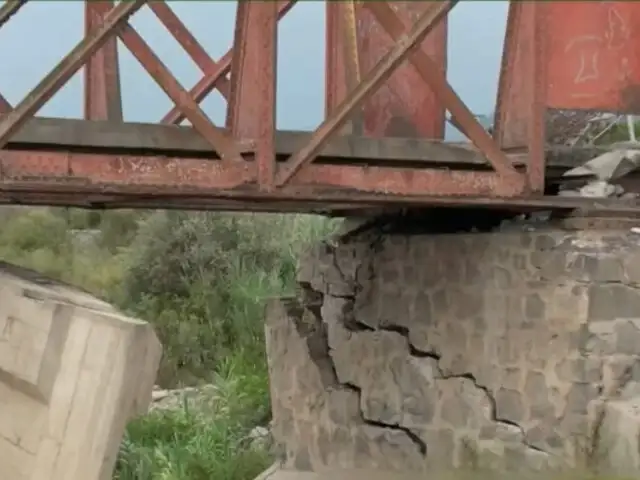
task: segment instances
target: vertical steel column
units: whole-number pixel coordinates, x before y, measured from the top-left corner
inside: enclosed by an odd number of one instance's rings
[[[533,73],[530,69],[533,64],[525,60],[533,56],[534,49],[533,38],[534,34],[531,10],[533,6],[533,2],[510,1],[509,6],[495,111],[494,118],[494,137],[502,149],[526,148],[528,141],[528,132],[530,120],[528,107],[531,103],[532,92],[530,79]]]
[[[494,137],[502,149],[519,149],[526,148],[528,152],[527,175],[528,188],[533,193],[544,193],[544,186],[546,101],[548,81],[547,69],[548,57],[547,46],[546,17],[547,7],[544,3],[511,1],[509,6],[502,61],[496,102],[494,126]]]
[[[240,1],[237,5],[236,24],[233,53],[231,65],[231,89],[226,124],[236,138],[254,140],[257,166],[258,184],[263,190],[270,190],[273,186],[275,175],[276,86],[277,64],[277,36],[278,4],[274,1]]]
[[[326,4],[325,57],[325,117],[329,116],[339,104],[347,96],[347,82],[346,78],[344,49],[342,47],[342,37],[344,18],[342,18],[338,2],[327,1]]]
[[[539,2],[531,2],[531,17],[534,48],[531,56],[527,58],[529,68],[532,73],[532,81],[530,101],[528,106],[529,124],[527,132],[528,148],[528,159],[526,173],[530,193],[536,193],[543,194],[545,186],[545,153],[546,131],[546,115],[547,71],[547,43],[548,37],[546,33],[546,6]]]
[[[84,118],[88,120],[100,120],[123,121],[123,116],[117,43],[116,37],[111,37],[88,61],[84,69]],[[85,36],[96,30],[113,7],[115,2],[108,0],[85,0],[84,10],[85,14]]]

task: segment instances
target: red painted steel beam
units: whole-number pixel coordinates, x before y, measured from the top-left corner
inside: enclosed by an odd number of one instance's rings
[[[0,8],[0,28],[5,24],[26,4],[27,0],[7,0]]]
[[[386,80],[390,77],[396,67],[404,61],[411,49],[419,43],[456,4],[457,0],[448,0],[430,4],[409,32],[397,41],[390,51],[365,76],[361,82],[321,125],[314,133],[308,144],[293,155],[277,176],[276,185],[281,187],[291,180],[294,175],[307,164],[311,162],[328,140],[344,123],[352,112],[359,106]]]
[[[215,69],[217,65],[198,41],[184,24],[167,4],[164,0],[155,0],[148,3],[147,5],[200,69],[205,74],[209,71]],[[219,91],[226,100],[229,100],[230,82],[226,77],[221,77],[216,84]]]
[[[409,63],[418,74],[422,81],[421,90],[427,90],[434,97],[432,101],[440,108],[436,116],[434,111],[430,116],[438,119],[436,124],[430,128],[440,134],[433,138],[444,138],[445,116],[446,109],[442,106],[437,93],[430,84],[433,83],[432,78],[436,73],[431,73],[436,70],[446,77],[446,41],[444,41],[440,52],[440,45],[434,45],[431,50],[436,50],[433,54],[429,55],[424,48],[417,48],[408,56]],[[380,6],[369,3],[363,3],[363,8],[369,13],[385,35],[393,42],[402,35],[411,26],[410,22],[398,15],[398,8],[393,8],[387,3],[380,2]],[[455,118],[451,118],[452,123],[466,135],[463,127],[456,123]],[[446,37],[447,19],[442,19],[443,23]],[[416,90],[417,85],[413,83],[412,90]],[[412,91],[411,95],[416,95],[416,92]]]
[[[494,126],[494,136],[503,149],[527,148],[529,143],[528,134],[530,115],[530,107],[533,97],[533,83],[529,80],[533,74],[531,61],[526,61],[532,58],[541,45],[536,45],[533,17],[535,6],[534,2],[510,2],[509,6],[496,104]],[[546,96],[546,86],[544,90]]]
[[[190,121],[195,129],[204,137],[223,160],[243,162],[238,146],[223,130],[216,127],[202,110],[198,104],[180,84],[169,70],[157,56],[144,40],[127,22],[118,32],[120,38],[134,56],[168,96]]]
[[[534,2],[514,2],[509,7],[501,68],[499,80],[494,120],[494,137],[501,149],[524,148],[528,150],[528,163],[526,173],[530,191],[543,193],[544,189],[544,170],[545,126],[546,68],[545,23],[540,6]]]
[[[452,116],[460,126],[462,130],[487,158],[499,174],[510,178],[516,183],[521,182],[520,174],[515,170],[506,156],[478,121],[448,82],[446,78],[446,73],[441,71],[438,65],[420,50],[416,50],[409,56],[410,60],[423,79],[441,101],[445,108],[449,110]],[[366,6],[394,41],[399,42],[408,29],[387,2],[368,2]]]
[[[172,191],[177,195],[208,194],[213,197],[226,195],[233,191],[255,191],[257,187],[254,182],[257,167],[255,162],[226,162],[207,159],[125,155],[112,155],[65,152],[15,151],[7,150],[0,159],[0,190],[9,190],[14,186],[21,186],[33,192],[79,189],[96,193],[119,192],[154,194],[162,195]],[[511,197],[521,195],[523,191],[493,172],[471,172],[430,169],[403,169],[380,167],[311,165],[294,178],[288,188],[266,193],[260,198],[295,201],[301,188],[313,192],[329,188],[340,190],[356,204],[361,194],[400,195],[408,199],[429,194],[441,196],[482,196]],[[321,194],[315,196],[315,201],[323,202]]]
[[[528,146],[528,159],[526,171],[526,175],[530,191],[534,193],[543,194],[545,189],[545,155],[546,141],[545,92],[547,85],[547,66],[545,60],[545,55],[547,48],[545,37],[545,31],[547,27],[543,10],[537,4],[533,3],[532,18],[532,23],[534,51],[527,59],[528,67],[532,73],[532,80],[533,84],[530,95],[531,95],[527,111],[531,119],[527,130]]]
[[[216,88],[221,79],[225,78],[230,72],[233,52],[233,48],[224,54],[222,58],[206,72],[202,79],[189,91],[190,96],[197,102],[201,102],[210,93]],[[179,124],[186,118],[177,107],[173,107],[163,118],[160,122],[165,123]],[[296,0],[275,0],[278,5],[278,20],[284,17],[296,3]]]
[[[523,184],[516,184],[507,180],[494,172],[481,172],[429,169],[396,169],[380,167],[311,165],[298,173],[290,186],[305,186],[330,187],[359,192],[357,194],[368,193],[391,195],[402,195],[408,197],[430,194],[434,196],[489,196],[505,198],[519,196],[524,193]],[[358,197],[354,192],[354,198]]]
[[[7,113],[13,109],[12,105],[9,102],[1,93],[0,95],[0,114],[4,114]]]
[[[325,115],[329,115],[336,106],[360,83],[362,71],[360,57],[362,52],[358,44],[358,33],[361,29],[360,19],[358,15],[361,9],[355,0],[349,0],[342,2],[326,2],[326,38],[325,49],[326,53],[325,64]],[[365,132],[363,109],[359,108],[350,115],[350,119],[341,130],[341,134],[352,134],[361,136],[371,132]]]
[[[344,66],[346,61],[344,57],[345,51],[341,48],[341,44],[343,33],[343,26],[344,18],[341,10],[337,6],[339,2],[326,2],[326,8],[325,71],[325,106],[324,104],[325,117],[329,116],[346,96],[348,92],[345,69]]]
[[[637,2],[610,1],[604,2],[514,2],[510,5],[496,113],[495,137],[504,149],[527,148],[532,159],[528,175],[533,190],[541,192],[543,188],[543,147],[547,109],[595,111],[639,114],[640,110],[640,11]]]
[[[540,136],[540,110],[546,101],[544,58],[540,52],[531,57],[518,57],[524,71],[534,74],[538,86],[522,93],[527,104],[529,155],[537,159],[528,165],[528,181],[503,161],[505,157],[450,87],[438,58],[420,48],[427,34],[433,33],[457,1],[428,3],[413,27],[386,2],[360,4],[359,8],[378,21],[378,40],[387,37],[392,50],[364,75],[364,80],[339,102],[334,101],[331,112],[306,145],[296,151],[277,173],[275,161],[275,105],[277,22],[295,2],[239,2],[234,47],[220,62],[215,63],[163,1],[150,7],[202,70],[208,72],[191,93],[185,90],[127,20],[145,1],[121,2],[111,10],[108,1],[88,1],[86,9],[86,38],[12,111],[0,117],[0,147],[86,62],[86,118],[114,120],[122,117],[122,107],[112,102],[120,97],[115,34],[120,38],[176,105],[174,119],[187,118],[223,160],[96,153],[79,153],[78,147],[67,145],[68,152],[4,150],[0,160],[0,192],[23,191],[37,196],[54,192],[128,195],[184,199],[193,196],[211,200],[235,198],[251,209],[250,201],[281,202],[283,211],[302,201],[334,206],[332,202],[366,205],[381,203],[421,204],[499,199],[519,203],[533,191],[542,192],[544,167],[540,144],[533,141]],[[425,84],[424,90],[437,94],[476,144],[496,166],[496,172],[451,171],[428,168],[403,168],[370,166],[313,164],[314,159],[359,106],[366,106],[379,86],[393,78],[393,73],[407,59],[414,78]],[[235,139],[214,125],[197,104],[199,100],[216,86],[227,92],[229,104],[227,124]],[[534,46],[543,41],[540,8],[525,18]],[[342,29],[337,46],[343,45],[345,33]],[[349,51],[340,49],[343,60]],[[362,44],[366,32],[358,35]],[[5,111],[12,108],[6,101]],[[409,112],[408,118],[419,119]]]
[[[251,181],[255,176],[255,164],[248,162],[227,162],[193,158],[171,158],[156,156],[116,155],[64,152],[16,151],[3,151],[0,161],[0,188],[9,186],[13,183],[33,184],[30,190],[47,191],[47,184],[51,188],[86,186],[98,193],[109,187],[114,190],[133,190],[144,187],[153,187],[158,194],[168,190],[219,189],[231,189]]]
[[[29,190],[30,186],[15,184],[0,186],[0,201],[14,205],[27,204],[31,198],[41,205],[74,206],[100,208],[181,208],[201,210],[232,211],[266,211],[289,213],[305,211],[309,213],[336,213],[353,214],[348,210],[379,207],[388,211],[399,208],[442,207],[476,207],[523,212],[558,210],[569,212],[577,210],[583,215],[610,217],[623,215],[638,216],[638,207],[620,199],[598,199],[550,196],[500,198],[485,196],[446,196],[422,195],[411,197],[400,195],[361,194],[356,196],[348,192],[331,189],[302,189],[298,186],[296,193],[290,188],[282,192],[265,193],[255,190],[241,191],[235,190],[215,192],[205,191],[186,194],[173,190],[157,191],[156,187],[148,188],[138,187],[134,190],[96,194],[91,187],[75,186],[71,188],[43,188],[38,194]],[[457,213],[452,209],[452,216]]]
[[[121,96],[119,68],[117,46],[117,39],[113,37],[108,39],[105,43],[87,62],[84,69],[84,118],[88,120],[100,120],[123,121],[123,113]],[[90,0],[85,0],[85,36],[96,30],[102,23],[114,5],[114,1]]]
[[[276,169],[275,146],[276,120],[277,31],[278,10],[276,2],[241,2],[237,4],[236,24],[231,72],[231,90],[226,122],[226,126],[236,138],[251,138],[255,143],[255,159],[257,163],[258,185],[267,192],[273,188]]]
[[[14,133],[48,101],[61,87],[65,85],[87,60],[94,53],[114,34],[115,30],[144,4],[144,0],[131,0],[126,2],[122,2],[113,8],[105,18],[103,23],[78,43],[64,58],[15,108],[0,119],[0,148],[4,147]]]
[[[389,137],[413,137],[435,139],[443,139],[445,128],[445,111],[441,103],[408,61],[397,68],[393,75],[365,102],[362,108],[365,135],[378,138]],[[345,2],[326,2],[327,26],[327,64],[326,83],[327,101],[326,108],[327,114],[345,98],[348,70],[353,60],[344,57],[350,52],[341,47],[348,18],[343,11]],[[394,43],[367,7],[370,2],[356,2],[358,61],[361,72],[366,72],[372,68]],[[443,18],[433,30],[414,50],[427,54],[435,61],[442,72],[446,72],[447,56],[447,18]],[[428,7],[429,2],[395,1],[388,4],[405,23],[410,24]]]

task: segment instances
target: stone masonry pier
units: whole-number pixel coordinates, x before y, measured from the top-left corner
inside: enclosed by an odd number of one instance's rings
[[[272,390],[274,435],[281,451],[283,478],[293,478],[291,471],[317,473],[299,478],[323,478],[360,469],[375,469],[379,478],[395,478],[400,474],[422,479],[425,471],[492,468],[510,471],[597,467],[637,476],[640,470],[640,236],[623,227],[618,230],[574,230],[548,224],[531,228],[517,226],[487,233],[441,234],[364,233],[340,244],[319,244],[302,264],[299,279],[302,295],[270,302],[267,313],[267,343]]]

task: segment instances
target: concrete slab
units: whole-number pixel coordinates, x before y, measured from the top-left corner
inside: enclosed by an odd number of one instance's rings
[[[109,305],[79,290],[43,277],[31,271],[0,262],[0,478],[15,480],[107,480],[111,478],[118,450],[127,422],[133,416],[147,410],[161,354],[161,346],[150,325],[122,315]]]

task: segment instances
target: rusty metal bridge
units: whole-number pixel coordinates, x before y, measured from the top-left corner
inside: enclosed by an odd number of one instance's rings
[[[544,182],[576,165],[576,153],[545,146],[545,114],[550,108],[640,113],[640,4],[633,2],[510,2],[493,131],[488,133],[446,80],[447,17],[458,1],[357,2],[326,2],[325,118],[314,132],[276,131],[276,78],[278,21],[296,6],[294,1],[238,1],[233,49],[214,61],[165,1],[132,0],[118,2],[86,0],[84,38],[15,106],[0,95],[0,203],[108,208],[172,208],[253,211],[313,212],[340,214],[380,207],[455,206],[471,205],[522,210],[546,208],[622,211],[636,211],[637,204],[610,199],[566,198],[546,193]],[[176,105],[156,124],[124,123],[117,46],[118,38]],[[182,86],[140,34],[131,25],[130,18],[143,8],[149,8],[205,74],[190,90]],[[84,67],[84,120],[35,117],[50,98]],[[216,88],[228,103],[225,125],[215,125],[198,104]],[[443,141],[447,110],[454,125],[471,140],[469,144],[454,144]],[[0,5],[0,28],[20,12],[26,0],[9,0]],[[191,126],[179,126],[186,119]]]

